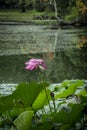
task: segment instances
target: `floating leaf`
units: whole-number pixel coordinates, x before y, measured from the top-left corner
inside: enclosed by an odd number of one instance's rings
[[[82,81],[84,80],[76,80],[71,82],[70,81],[66,82],[65,82],[62,84],[60,85],[63,86],[61,85],[65,86],[65,89],[60,93],[55,95],[56,100],[58,98],[64,98],[70,95],[74,94],[77,88],[77,87],[82,86],[84,82]]]

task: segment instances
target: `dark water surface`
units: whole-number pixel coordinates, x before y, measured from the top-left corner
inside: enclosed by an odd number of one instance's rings
[[[11,83],[15,84],[16,83],[30,81],[39,81],[38,72],[34,71],[33,72],[25,70],[25,64],[23,64],[31,58],[41,58],[45,60],[47,65],[46,75],[45,78],[49,81],[53,83],[57,83],[61,82],[66,79],[87,79],[87,28],[82,28],[78,29],[78,28],[65,29],[61,29],[53,30],[47,27],[43,26],[20,25],[0,25],[0,83],[7,83],[7,84]]]

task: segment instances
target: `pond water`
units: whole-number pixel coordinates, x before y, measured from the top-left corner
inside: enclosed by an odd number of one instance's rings
[[[39,81],[38,72],[36,71],[29,71],[25,70],[25,64],[23,64],[31,58],[41,58],[45,60],[47,65],[47,70],[46,70],[44,75],[45,79],[51,82],[52,83],[59,83],[67,79],[87,79],[87,28],[78,28],[60,29],[62,28],[56,29],[51,29],[50,27],[44,26],[21,25],[20,25],[0,25],[0,84],[13,84],[21,82],[34,81]]]

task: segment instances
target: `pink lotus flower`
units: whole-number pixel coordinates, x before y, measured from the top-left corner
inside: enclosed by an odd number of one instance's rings
[[[39,59],[30,59],[29,61],[24,64],[26,65],[25,69],[30,70],[34,70],[39,68],[43,70],[45,70],[47,67],[44,61],[45,60]]]

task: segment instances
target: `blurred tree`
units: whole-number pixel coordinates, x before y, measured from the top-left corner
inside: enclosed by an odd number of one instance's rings
[[[74,20],[78,19],[78,18],[83,20],[83,19],[87,20],[87,0],[0,0],[0,9],[13,9],[17,8],[15,9],[20,8],[21,10],[21,12],[25,12],[27,8],[28,9],[36,9],[36,11],[41,11],[39,12],[45,11],[47,12],[51,10],[52,11],[56,10],[54,11],[56,12],[55,14],[57,15],[54,15],[58,18],[63,19],[67,14],[71,15],[72,18],[73,16],[73,20],[76,19]]]
[[[26,3],[25,0],[20,0],[20,4],[21,12],[25,12],[26,9],[25,8]]]
[[[78,11],[80,21],[81,20],[82,20],[86,21],[87,19],[87,1],[81,0],[77,0],[76,3]]]
[[[42,12],[40,11],[44,11],[44,1],[42,0],[33,0],[33,6],[36,10]]]
[[[5,8],[8,9],[6,8],[10,9],[17,8],[17,6],[19,2],[19,0],[0,0],[0,8],[3,9]]]
[[[69,5],[69,0],[56,0],[57,5],[57,9],[58,13],[60,16],[64,16],[66,14],[67,8]]]

